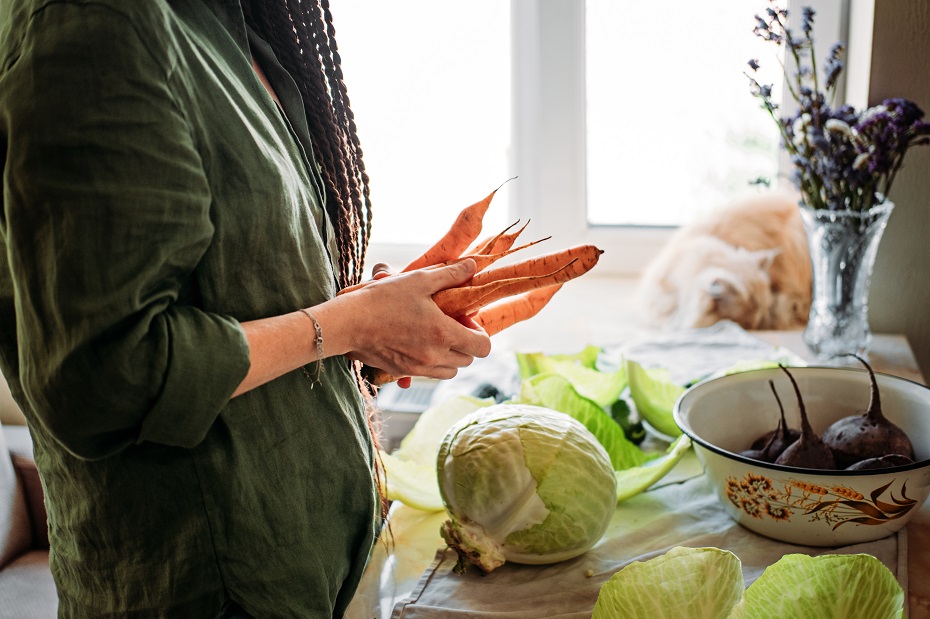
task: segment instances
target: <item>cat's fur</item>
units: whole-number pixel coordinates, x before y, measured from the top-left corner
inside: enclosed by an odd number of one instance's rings
[[[705,216],[678,230],[644,272],[638,288],[638,306],[644,325],[661,328],[687,328],[708,326],[728,318],[747,329],[785,329],[800,328],[807,323],[811,300],[811,269],[806,237],[800,218],[797,200],[794,196],[775,193],[743,200]]]

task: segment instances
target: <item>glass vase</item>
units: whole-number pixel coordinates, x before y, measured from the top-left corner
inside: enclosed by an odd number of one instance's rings
[[[804,343],[821,360],[831,359],[837,355],[852,353],[866,356],[871,345],[872,335],[868,319],[868,300],[871,276],[878,247],[894,204],[887,200],[863,212],[844,210],[817,210],[802,206],[801,215],[806,231],[812,266],[812,302],[808,324],[803,335]]]

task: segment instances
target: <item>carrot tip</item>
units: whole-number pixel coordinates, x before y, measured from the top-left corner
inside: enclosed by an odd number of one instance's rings
[[[510,178],[501,183],[492,193],[492,195],[495,193],[502,187],[509,182],[518,178],[518,176],[514,176]]]

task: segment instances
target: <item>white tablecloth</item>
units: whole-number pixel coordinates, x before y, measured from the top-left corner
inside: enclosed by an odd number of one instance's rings
[[[630,562],[647,560],[678,546],[723,548],[732,552],[741,560],[746,587],[750,585],[767,567],[786,554],[799,552],[810,555],[863,552],[878,557],[896,576],[907,592],[906,551],[906,533],[902,531],[883,540],[833,549],[804,547],[786,544],[762,537],[736,524],[724,511],[704,476],[700,475],[688,481],[657,488],[620,504],[605,536],[591,551],[575,559],[547,566],[506,565],[485,576],[472,568],[462,575],[451,572],[456,560],[455,552],[439,549],[433,562],[421,577],[412,593],[394,607],[391,619],[478,618],[538,619],[542,617],[565,619],[586,619],[590,617],[600,587],[614,573]]]

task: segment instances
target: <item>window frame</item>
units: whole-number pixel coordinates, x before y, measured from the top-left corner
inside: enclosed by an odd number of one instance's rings
[[[545,245],[562,247],[590,242],[605,250],[596,273],[607,276],[639,276],[678,227],[652,226],[589,225],[586,218],[585,0],[511,0],[512,68],[512,136],[511,175],[521,179],[509,185],[511,220],[532,221],[535,230],[552,234],[553,242]],[[817,47],[820,67],[834,40],[849,40],[849,0],[787,0],[792,28],[800,29],[800,11],[794,7],[809,6],[816,10],[815,40],[824,42]],[[393,264],[401,264],[426,249],[429,239],[421,243],[373,245],[368,254]],[[843,100],[845,82],[840,82],[837,91],[839,99]],[[790,113],[793,101],[783,101],[784,112]],[[783,151],[779,167],[786,170],[788,163]]]
[[[639,274],[668,239],[674,228],[637,226],[591,226],[586,219],[585,17],[583,0],[513,0],[511,4],[513,30],[514,120],[513,149],[517,175],[526,180],[515,185],[512,203],[515,217],[537,221],[536,229],[552,231],[559,246],[589,243],[606,250],[598,265],[598,274]]]

